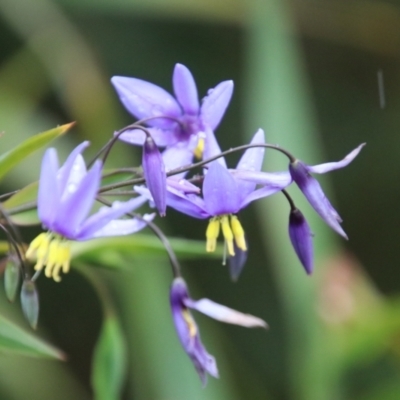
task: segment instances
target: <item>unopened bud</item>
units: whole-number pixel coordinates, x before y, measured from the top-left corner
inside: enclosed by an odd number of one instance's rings
[[[35,283],[30,280],[24,280],[21,291],[21,304],[24,315],[27,320],[32,328],[36,330],[38,320],[39,310],[39,298]]]
[[[14,301],[20,281],[20,267],[18,261],[12,256],[10,256],[7,261],[4,274],[4,283],[6,296],[9,301],[12,302]]]

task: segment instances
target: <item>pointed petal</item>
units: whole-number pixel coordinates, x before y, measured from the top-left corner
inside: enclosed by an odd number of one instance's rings
[[[82,235],[78,238],[81,240],[104,237],[117,236],[122,236],[130,234],[135,233],[146,227],[147,225],[146,221],[152,221],[157,214],[153,213],[143,215],[143,220],[135,218],[131,219],[118,220],[114,220],[105,225],[104,227],[99,230],[95,231],[93,234],[86,237]]]
[[[289,236],[293,247],[300,261],[305,269],[307,274],[311,274],[313,271],[313,249],[312,234],[309,226],[307,222],[302,213],[297,208],[291,211],[289,218]]]
[[[208,299],[201,299],[197,301],[187,299],[184,303],[189,307],[198,311],[212,318],[222,322],[238,325],[250,328],[253,327],[260,327],[267,328],[268,326],[266,322],[259,318],[249,314],[245,314],[217,303]]]
[[[363,143],[360,145],[346,156],[345,158],[337,162],[333,162],[321,164],[313,166],[308,166],[307,164],[306,168],[308,172],[322,174],[328,172],[345,167],[346,166],[351,163],[354,159],[360,152],[362,148],[367,144]]]
[[[166,202],[167,184],[164,163],[159,150],[151,137],[148,137],[145,142],[143,148],[142,166],[147,187],[148,187],[152,195],[155,204],[161,217],[166,215]]]
[[[196,84],[192,75],[188,68],[181,64],[176,64],[173,74],[173,82],[174,92],[177,99],[186,114],[197,115],[199,111],[199,103],[197,89]]]
[[[201,117],[203,124],[211,128],[211,130],[215,130],[219,124],[223,116],[230,101],[233,91],[234,86],[233,81],[224,81],[217,85],[214,89],[210,89],[207,96],[203,100],[201,108]]]
[[[167,172],[180,167],[190,165],[193,159],[193,152],[188,147],[178,143],[177,145],[167,148],[162,154],[163,161]],[[182,177],[187,173],[185,172],[178,175],[174,175],[174,177]]]
[[[158,147],[164,147],[174,145],[177,141],[172,130],[156,128],[147,128],[147,129]],[[134,145],[143,145],[146,137],[146,135],[143,130],[137,129],[131,129],[127,130],[119,136],[119,139],[127,143]]]
[[[45,153],[42,160],[40,177],[39,181],[38,198],[38,214],[41,221],[47,228],[51,229],[53,223],[58,209],[60,198],[60,193],[59,184],[57,180],[58,162],[57,153],[54,148],[48,148]]]
[[[212,162],[204,179],[203,188],[203,194],[206,210],[210,215],[216,216],[226,214],[230,214],[238,212],[240,207],[240,196],[236,182],[227,169],[222,166],[217,162]]]
[[[347,239],[347,236],[340,225],[342,220],[325,195],[318,181],[309,174],[305,165],[301,161],[297,161],[290,164],[289,169],[293,179],[305,196],[310,204],[325,222],[340,235]]]
[[[137,197],[125,202],[115,201],[111,207],[104,207],[100,208],[98,212],[87,219],[82,226],[76,238],[78,240],[87,240],[94,236],[100,230],[106,226],[109,222],[122,216],[127,213],[131,212],[146,202],[146,197]]]
[[[246,150],[239,161],[236,170],[254,171],[260,171],[262,166],[264,155],[265,150],[262,146],[257,148],[251,148]],[[242,198],[243,198],[253,191],[255,190],[256,184],[248,181],[238,180],[238,185]],[[254,136],[250,143],[251,144],[265,144],[265,137],[263,129],[259,129]]]
[[[185,301],[189,299],[186,283],[182,278],[175,278],[172,284],[170,294],[170,302],[174,325],[182,346],[185,351],[191,359],[205,387],[207,380],[207,373],[214,377],[218,378],[218,371],[215,358],[209,354],[201,342],[199,330],[197,325],[191,314],[185,305]]]
[[[176,178],[176,175],[172,176],[167,178],[167,187],[171,188],[181,192],[185,194],[191,193],[195,194],[199,194],[201,192],[200,188],[199,188],[188,181],[184,179]]]
[[[206,129],[204,133],[205,133],[205,143],[203,155],[203,159],[205,160],[210,158],[221,153],[221,150],[214,133],[211,129]],[[218,163],[219,163],[224,167],[226,168],[226,163],[224,157],[222,157],[217,159]]]
[[[209,218],[210,214],[205,210],[204,200],[198,196],[194,194],[185,194],[175,189],[168,187],[167,196],[167,205],[172,208],[182,213],[190,216],[194,218],[202,219]]]
[[[234,250],[235,254],[234,256],[230,256],[228,259],[229,270],[232,281],[236,282],[238,279],[244,267],[247,260],[248,252],[243,250],[238,247],[237,246],[235,242],[234,243]],[[248,249],[248,245],[246,244],[246,245]]]
[[[89,146],[90,142],[88,141],[84,141],[79,145],[72,151],[63,165],[59,170],[57,174],[57,178],[60,183],[60,192],[63,193],[67,185],[67,182],[70,177],[73,170],[76,166],[75,164],[77,156],[79,155]],[[85,171],[80,171],[82,172],[81,179],[85,175],[86,167],[84,167]]]
[[[78,233],[81,224],[88,215],[92,207],[100,185],[102,165],[101,161],[98,160],[87,174],[81,181],[78,186],[71,186],[65,190],[70,192],[69,196],[63,198],[60,204],[54,224],[54,230],[58,233],[69,239],[74,239]]]
[[[113,76],[111,81],[118,94],[119,97],[125,108],[134,116],[139,119],[160,116],[166,116],[176,118],[181,117],[181,109],[175,98],[162,88],[149,82],[140,79],[118,76]],[[163,128],[170,128],[176,124],[168,119],[157,118],[148,122],[148,125]]]
[[[247,171],[243,170],[231,169],[230,172],[235,179],[239,180],[243,180],[256,183],[260,185],[273,186],[284,188],[290,185],[293,179],[288,171],[280,172],[275,172],[271,173],[259,171]]]

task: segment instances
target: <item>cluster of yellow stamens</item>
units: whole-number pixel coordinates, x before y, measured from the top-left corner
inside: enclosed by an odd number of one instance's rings
[[[243,251],[247,251],[247,248],[245,238],[244,231],[238,219],[235,215],[223,215],[217,217],[211,218],[208,226],[206,232],[206,251],[211,252],[215,251],[216,247],[216,242],[219,235],[220,230],[220,226],[221,226],[228,252],[230,256],[235,256],[234,245],[234,240],[237,247]]]
[[[63,238],[50,233],[42,233],[32,241],[26,253],[26,257],[29,259],[36,260],[36,264],[33,268],[37,271],[45,268],[45,277],[52,278],[57,282],[61,282],[60,272],[67,273],[70,268],[71,253],[70,248],[70,242]]]

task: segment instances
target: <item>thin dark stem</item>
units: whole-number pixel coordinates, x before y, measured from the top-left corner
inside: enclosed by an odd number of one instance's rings
[[[18,190],[16,190],[12,192],[7,193],[0,195],[0,201],[4,201],[2,200],[6,199],[19,192],[19,188]]]
[[[126,215],[132,218],[136,218],[146,223],[148,227],[152,230],[159,239],[165,248],[167,252],[171,265],[173,274],[175,278],[181,276],[181,268],[178,260],[174,251],[173,250],[169,241],[160,228],[151,221],[145,220],[140,214],[132,213],[126,213]],[[109,206],[113,204],[99,196],[96,198],[100,203]]]
[[[24,262],[24,260],[20,251],[18,244],[7,229],[6,229],[4,225],[0,224],[0,229],[2,229],[5,233],[9,242],[12,246],[18,258],[20,267],[25,278],[27,277],[26,270]]]
[[[284,195],[288,201],[290,205],[291,209],[292,212],[298,209],[296,208],[298,207],[296,207],[294,202],[290,195],[288,193],[285,189],[282,189],[281,191]]]

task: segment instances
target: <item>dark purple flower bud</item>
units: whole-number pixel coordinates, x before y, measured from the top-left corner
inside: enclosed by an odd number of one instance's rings
[[[244,267],[247,260],[247,258],[248,252],[241,249],[237,247],[236,243],[234,241],[234,251],[235,255],[234,256],[230,256],[228,259],[229,270],[232,281],[236,282],[238,279]],[[247,247],[247,242],[246,245]]]
[[[155,205],[159,212],[160,216],[165,216],[166,212],[166,199],[167,187],[165,167],[159,150],[151,136],[147,136],[143,148],[143,153],[142,162],[144,175],[147,186],[153,198]]]
[[[289,234],[291,242],[298,257],[305,269],[308,275],[313,272],[313,251],[312,234],[309,226],[306,220],[298,208],[291,210],[289,218]]]
[[[30,280],[24,280],[21,291],[21,304],[24,315],[27,320],[32,328],[36,330],[38,320],[39,312],[39,299],[38,294],[35,283]]]
[[[182,278],[176,278],[173,282],[170,294],[170,300],[174,324],[180,341],[185,351],[191,359],[201,379],[204,386],[207,384],[207,373],[214,377],[218,378],[218,372],[215,358],[209,354],[202,344],[198,327],[185,303],[190,300],[186,284]]]
[[[15,256],[11,255],[8,259],[6,265],[4,275],[4,283],[6,296],[9,301],[12,302],[14,301],[20,281],[21,276],[20,269],[19,261]]]
[[[292,177],[310,204],[327,224],[340,235],[347,239],[347,236],[340,225],[342,220],[325,195],[320,185],[316,179],[310,175],[308,169],[309,167],[299,160],[297,160],[289,164],[289,170]]]

